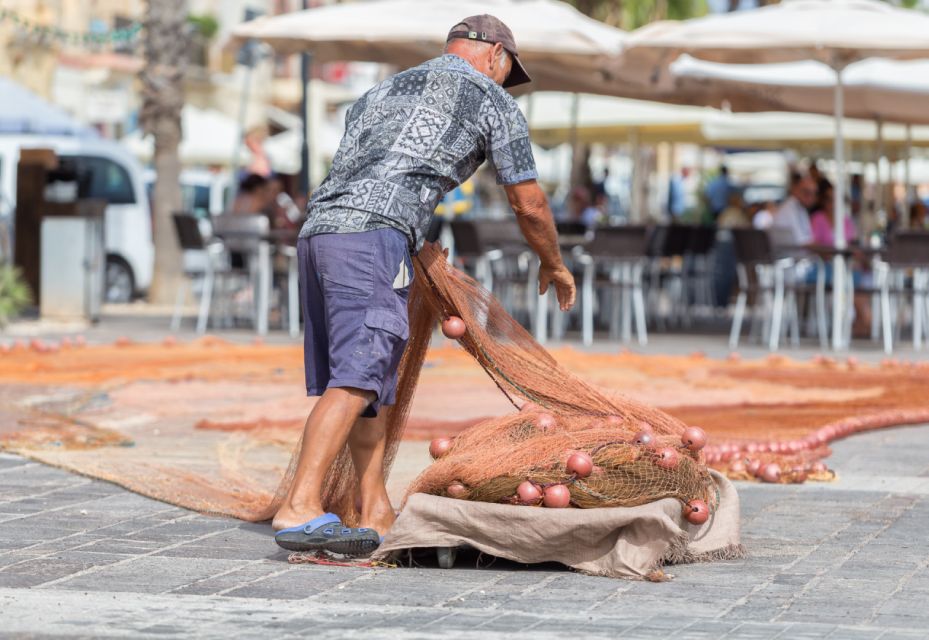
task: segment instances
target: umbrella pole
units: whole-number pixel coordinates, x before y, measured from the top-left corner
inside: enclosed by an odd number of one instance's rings
[[[904,155],[904,205],[901,217],[901,228],[905,229],[909,228],[910,222],[910,207],[914,199],[911,193],[911,165],[910,160],[912,153],[912,126],[908,123],[905,128],[906,133]]]
[[[843,66],[835,65],[836,78],[834,104],[836,130],[834,144],[834,153],[836,165],[836,183],[834,191],[835,202],[834,209],[834,241],[836,252],[833,263],[833,311],[832,344],[833,350],[838,351],[845,347],[844,327],[847,310],[846,295],[846,283],[845,262],[841,252],[847,248],[845,233],[845,203],[846,181],[845,154],[843,131],[844,105]]]
[[[879,118],[876,123],[877,127],[875,170],[875,178],[876,188],[874,202],[874,212],[875,218],[880,219],[883,208],[883,185],[881,173],[881,167],[884,151],[883,120]]]
[[[310,126],[309,110],[310,100],[310,73],[312,62],[312,56],[308,53],[302,53],[300,73],[302,89],[300,106],[302,126],[301,153],[301,168],[298,183],[298,191],[301,196],[309,197],[311,186]]]
[[[640,185],[642,178],[642,168],[640,159],[641,153],[641,148],[639,132],[637,128],[633,127],[629,130],[629,139],[630,153],[632,160],[631,167],[632,173],[630,183],[630,209],[628,219],[630,223],[635,224],[640,223],[643,218],[640,214],[642,205],[641,190]]]

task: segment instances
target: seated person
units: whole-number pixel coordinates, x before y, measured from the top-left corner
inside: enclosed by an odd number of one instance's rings
[[[834,192],[830,183],[824,179],[820,192],[819,202],[815,212],[810,219],[813,240],[813,244],[832,247],[835,243],[834,226]],[[847,210],[844,221],[844,230],[845,240],[847,245],[857,240],[857,229]]]
[[[808,210],[815,204],[817,195],[817,184],[807,175],[795,172],[791,177],[788,197],[781,205],[775,214],[771,228],[772,238],[776,244],[803,246],[813,243],[813,236]]]

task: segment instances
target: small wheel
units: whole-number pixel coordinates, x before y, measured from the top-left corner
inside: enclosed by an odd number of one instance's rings
[[[444,569],[449,569],[453,568],[457,554],[457,548],[453,547],[436,547],[438,565]]]
[[[134,277],[130,266],[121,258],[117,256],[108,256],[106,261],[105,278],[105,289],[104,298],[107,303],[130,303],[134,293]]]

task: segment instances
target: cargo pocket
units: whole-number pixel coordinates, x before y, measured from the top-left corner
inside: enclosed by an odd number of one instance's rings
[[[392,339],[404,341],[408,339],[409,335],[409,328],[408,319],[392,310],[386,309],[370,309],[366,311],[364,324],[368,328],[375,331],[387,333]]]
[[[375,309],[366,310],[364,322],[365,334],[356,353],[358,357],[358,365],[369,379],[385,382],[392,373],[391,368],[397,353],[404,350],[409,331],[407,319],[391,309]]]

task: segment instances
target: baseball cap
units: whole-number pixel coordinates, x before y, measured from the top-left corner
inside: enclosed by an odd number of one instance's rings
[[[499,19],[491,15],[483,14],[465,18],[453,27],[448,34],[447,41],[459,38],[481,41],[491,44],[499,43],[512,57],[512,69],[502,86],[507,88],[530,82],[531,78],[519,59],[516,43],[511,30]]]

